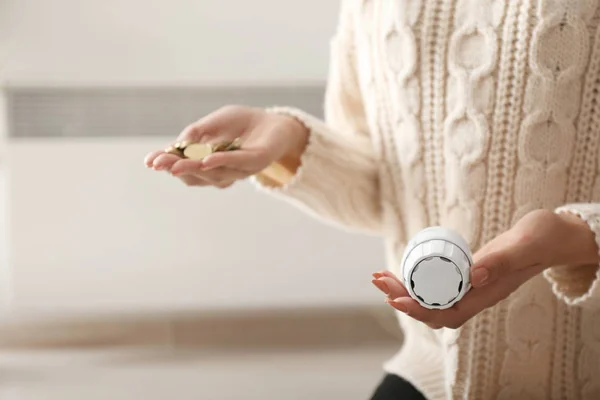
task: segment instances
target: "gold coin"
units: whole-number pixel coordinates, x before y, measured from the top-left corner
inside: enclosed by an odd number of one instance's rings
[[[183,153],[185,157],[193,160],[201,160],[214,152],[213,146],[209,144],[201,143],[193,143],[188,145],[183,149]]]
[[[223,143],[216,144],[213,148],[214,152],[219,152],[226,151],[226,148],[231,144],[228,142],[221,142]]]
[[[229,151],[231,147],[232,143],[233,142],[222,142],[215,146],[214,149],[216,151]]]
[[[234,141],[229,144],[225,150],[226,151],[232,151],[241,149],[241,140],[240,138],[236,138]]]
[[[183,157],[183,152],[173,146],[170,146],[163,151],[166,153],[176,155],[180,157]]]
[[[223,152],[236,150],[240,149],[240,144],[241,142],[239,138],[238,138],[231,142],[225,142],[218,144],[220,145],[215,146],[215,151],[223,151]]]
[[[181,141],[183,142],[178,142],[174,144],[174,147],[178,149],[183,151],[185,148],[191,144],[189,141]]]

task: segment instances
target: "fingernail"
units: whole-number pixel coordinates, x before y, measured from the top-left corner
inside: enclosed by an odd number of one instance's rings
[[[211,165],[210,165],[213,158],[212,154],[208,156],[201,160],[201,168],[204,169],[210,169],[211,167]]]
[[[376,279],[378,279],[384,276],[382,272],[376,272],[371,275]]]
[[[387,295],[391,292],[390,291],[388,286],[386,283],[379,279],[376,279],[372,280],[372,282],[376,287]]]
[[[391,300],[391,301],[396,309],[404,313],[408,313],[408,310],[405,304],[399,302],[399,300],[402,298],[396,298],[398,299]]]
[[[477,269],[473,270],[471,280],[472,278],[472,282],[473,286],[479,286],[484,285],[487,281],[489,277],[489,273],[487,269],[483,267],[478,267]]]

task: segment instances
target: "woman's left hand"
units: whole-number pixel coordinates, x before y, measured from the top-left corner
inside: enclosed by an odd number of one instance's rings
[[[524,283],[552,265],[584,265],[598,262],[598,250],[593,233],[585,222],[571,214],[559,214],[546,210],[536,210],[523,217],[514,227],[498,236],[481,248],[474,256],[474,263],[471,269],[471,279],[472,289],[454,306],[445,310],[432,310],[422,307],[416,300],[412,299],[399,279],[388,271],[375,273],[373,283],[388,296],[387,302],[395,308],[435,329],[445,327],[456,329],[480,312],[496,304],[507,297]]]

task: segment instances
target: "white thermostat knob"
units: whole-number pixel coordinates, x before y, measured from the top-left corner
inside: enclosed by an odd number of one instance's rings
[[[430,227],[421,231],[411,239],[406,248],[402,260],[401,267],[403,282],[411,297],[417,301],[424,307],[431,309],[443,309],[450,308],[468,292],[471,286],[469,276],[472,259],[468,244],[458,233],[443,227]]]

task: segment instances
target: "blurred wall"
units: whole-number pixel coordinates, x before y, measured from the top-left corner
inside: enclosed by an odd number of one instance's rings
[[[2,273],[8,283],[2,291],[11,309],[21,312],[101,312],[178,309],[258,308],[379,304],[380,298],[369,285],[370,272],[383,268],[380,240],[345,233],[319,223],[290,206],[259,193],[245,183],[227,192],[187,188],[166,175],[143,169],[142,158],[147,151],[165,146],[178,132],[179,127],[164,129],[165,134],[149,137],[143,122],[128,122],[126,136],[112,125],[114,112],[102,116],[106,135],[85,136],[92,128],[74,109],[82,109],[78,100],[56,111],[55,91],[70,87],[77,99],[86,98],[86,89],[122,88],[140,86],[153,87],[256,86],[268,93],[271,86],[285,87],[308,86],[321,90],[326,76],[328,43],[336,22],[338,2],[309,1],[245,0],[86,0],[3,0],[0,4],[0,75],[9,93],[26,87],[45,90],[44,95],[20,104],[19,112],[40,135],[22,138],[16,128],[4,138],[2,168],[6,201],[2,203],[8,223]],[[42,110],[53,110],[60,128],[51,130]],[[104,109],[88,98],[88,117]],[[14,119],[15,105],[11,103],[6,110],[8,120]],[[160,109],[147,113],[147,118],[162,116]],[[320,109],[320,98],[309,106]],[[124,104],[121,96],[109,104]],[[138,103],[128,102],[131,111]],[[182,117],[180,128],[189,122]]]
[[[258,82],[290,84],[299,81],[322,81],[325,77],[327,62],[328,40],[334,30],[338,8],[338,1],[218,0],[54,0],[50,1],[28,0],[1,0],[0,5],[0,49],[4,46],[6,57],[1,61],[4,78],[12,82],[62,83],[145,84],[168,84]]]

